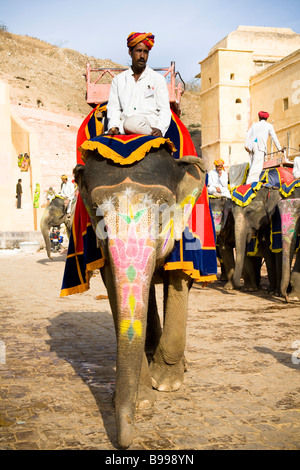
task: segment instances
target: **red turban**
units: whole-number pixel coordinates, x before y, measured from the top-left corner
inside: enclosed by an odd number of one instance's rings
[[[142,42],[147,46],[150,51],[154,44],[154,38],[155,36],[151,33],[147,33],[131,32],[127,38],[127,45],[129,48],[133,47],[139,43]]]
[[[259,118],[266,119],[268,119],[269,115],[269,113],[265,111],[260,111],[258,114]]]

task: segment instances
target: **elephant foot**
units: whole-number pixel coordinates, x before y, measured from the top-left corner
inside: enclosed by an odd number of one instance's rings
[[[152,380],[152,384],[153,388],[159,391],[174,391],[178,390],[181,386],[183,382],[184,378],[184,373],[187,369],[187,363],[183,357],[178,363],[173,364],[169,364],[165,362],[163,358],[161,353],[156,352],[154,358],[149,367]]]
[[[288,297],[289,301],[299,301],[300,299],[300,295],[295,294],[292,292],[291,292]]]
[[[234,288],[234,287],[231,281],[229,281],[224,285],[224,289],[227,290],[233,290]]]
[[[145,410],[150,408],[155,404],[156,400],[156,395],[154,391],[150,388],[144,385],[140,385],[139,388],[137,402],[137,409],[140,410]]]
[[[253,292],[258,291],[258,287],[256,286],[243,286],[242,291],[245,292]]]

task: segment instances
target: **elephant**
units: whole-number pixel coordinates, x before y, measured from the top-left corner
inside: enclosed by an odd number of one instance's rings
[[[235,244],[234,235],[234,220],[232,214],[232,207],[233,203],[231,199],[223,196],[219,197],[209,197],[215,229],[217,244],[221,261],[221,280],[227,280],[226,289],[232,288],[232,284],[231,280],[234,270],[235,261],[234,260],[234,248]]]
[[[234,202],[232,210],[235,224],[235,235],[236,263],[232,281],[235,288],[241,288],[241,277],[244,264],[246,248],[246,244],[250,242],[253,235],[257,234],[259,246],[258,255],[265,259],[268,272],[269,282],[269,293],[279,292],[281,265],[281,257],[272,252],[270,248],[270,221],[278,203],[282,198],[278,188],[263,186],[257,191],[255,198],[251,200],[249,204],[243,207]],[[257,273],[255,278],[251,290],[257,290]],[[261,262],[257,261],[258,265]]]
[[[282,295],[288,303],[291,300],[300,300],[300,250],[298,250],[292,273],[291,272],[291,266],[295,251],[297,238],[300,233],[300,198],[294,198],[290,197],[282,200],[278,203],[278,207],[281,218],[282,242],[282,274],[280,290]],[[288,295],[287,290],[290,282],[292,290]]]
[[[234,202],[230,199],[226,197],[216,197],[210,198],[210,202],[214,221],[217,240],[217,246],[219,250],[219,254],[221,259],[221,271],[222,269],[221,280],[227,281],[224,287],[226,290],[230,290],[234,289],[233,278],[235,267],[235,259],[234,255],[235,245],[234,227],[233,208]],[[260,281],[260,276],[261,258],[247,256],[245,252],[242,274],[244,281],[243,289],[248,291],[255,290]]]
[[[49,230],[53,227],[60,227],[61,224],[65,224],[66,230],[69,238],[72,224],[72,216],[74,212],[74,205],[71,211],[71,214],[67,214],[64,199],[59,196],[56,196],[45,209],[45,210],[40,222],[40,227],[45,243],[48,258],[52,259],[51,251],[49,234]]]
[[[188,294],[192,284],[192,278],[179,269],[165,271],[164,263],[174,246],[175,240],[181,239],[183,230],[195,202],[201,194],[205,183],[205,171],[202,159],[194,156],[187,156],[177,160],[173,158],[168,150],[163,146],[153,149],[141,160],[127,165],[121,165],[101,156],[97,151],[90,150],[85,153],[85,165],[78,164],[73,170],[81,198],[90,216],[91,222],[106,261],[101,269],[102,279],[107,290],[114,321],[117,342],[115,406],[118,441],[121,448],[127,448],[132,444],[135,409],[138,404],[153,404],[155,400],[154,388],[159,391],[175,391],[182,385],[185,368],[185,350]],[[158,313],[155,296],[155,285],[158,281],[164,285],[164,318],[162,327]]]

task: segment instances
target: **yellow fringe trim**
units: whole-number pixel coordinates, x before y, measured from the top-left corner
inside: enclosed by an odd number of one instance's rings
[[[295,188],[300,187],[300,181],[294,185],[289,192],[285,192],[281,186],[279,189],[280,193],[284,196],[287,197],[291,195],[295,189]]]
[[[212,282],[217,280],[217,276],[215,275],[210,275],[204,276],[200,274],[199,270],[194,269],[193,264],[192,262],[187,262],[180,261],[176,262],[165,263],[164,268],[166,270],[181,270],[191,277],[193,279],[198,282]]]
[[[159,148],[161,145],[166,144],[168,145],[171,151],[175,152],[176,148],[173,143],[170,139],[160,138],[156,138],[155,140],[151,140],[145,143],[132,153],[129,157],[125,158],[107,146],[99,142],[89,140],[84,142],[79,148],[84,161],[88,151],[93,151],[97,150],[99,154],[105,158],[113,160],[116,163],[123,165],[128,165],[138,161],[142,160],[148,151],[149,152],[152,148]]]
[[[241,207],[246,207],[250,202],[250,201],[256,197],[256,192],[260,189],[263,184],[262,182],[258,182],[258,183],[253,189],[252,187],[253,193],[249,197],[246,202],[241,201],[237,198],[232,195],[232,199],[235,203]]]

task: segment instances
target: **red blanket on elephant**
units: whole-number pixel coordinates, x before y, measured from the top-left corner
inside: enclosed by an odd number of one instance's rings
[[[195,205],[181,240],[175,242],[175,246],[164,266],[166,270],[181,269],[195,280],[208,282],[216,280],[217,263],[214,226],[208,198],[207,189],[205,185],[202,194]],[[188,131],[178,117],[173,113],[170,127],[164,139],[147,136],[118,136],[113,142],[111,137],[103,136],[92,135],[97,132],[97,126],[95,117],[102,105],[98,105],[85,120],[79,130],[77,138],[77,146],[82,153],[77,152],[77,162],[82,164],[84,159],[83,155],[85,150],[94,149],[103,150],[103,145],[109,141],[108,146],[104,153],[108,153],[108,157],[120,163],[119,158],[123,159],[126,153],[129,163],[141,158],[154,147],[164,144],[169,146],[173,152],[174,159],[187,155],[198,156]],[[103,266],[105,262],[101,249],[97,245],[96,236],[92,227],[90,218],[79,194],[77,202],[69,246],[61,292],[61,296],[83,292],[89,288],[89,279],[92,271]],[[137,142],[141,143],[140,150],[144,145],[144,155],[137,151],[139,147]],[[128,144],[132,147],[127,146],[126,152],[120,149]],[[98,133],[104,129],[98,126]],[[122,164],[127,164],[124,160]]]

